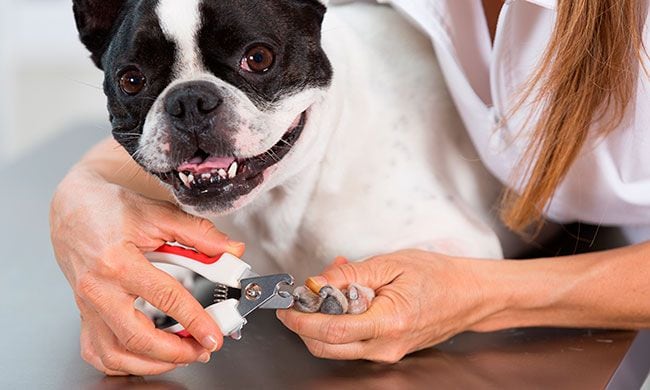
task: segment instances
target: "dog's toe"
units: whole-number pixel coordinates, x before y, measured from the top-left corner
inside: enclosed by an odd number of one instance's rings
[[[349,305],[347,312],[349,314],[361,314],[367,311],[375,296],[375,292],[372,289],[353,283],[344,291],[346,297]]]
[[[294,297],[294,308],[301,312],[310,313],[314,313],[318,312],[331,315],[354,314],[361,314],[367,311],[375,297],[375,293],[372,289],[353,283],[347,289],[341,290],[329,285],[321,288],[318,294],[315,294],[312,289],[305,286],[300,286],[295,289],[293,293]]]
[[[339,315],[347,313],[349,305],[347,299],[343,293],[335,287],[330,286],[326,286],[321,289],[319,294],[323,301],[322,306],[321,304],[320,312],[326,314]]]
[[[313,292],[308,288],[304,286],[300,286],[295,289],[293,293],[294,299],[294,307],[299,311],[307,313],[314,313],[320,311],[323,300],[320,295]]]

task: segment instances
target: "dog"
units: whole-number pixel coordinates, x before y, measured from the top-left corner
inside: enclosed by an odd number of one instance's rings
[[[247,259],[260,273],[289,272],[300,278],[317,273],[336,256],[360,259],[401,249],[416,248],[452,255],[495,259],[503,256],[492,209],[501,187],[480,163],[449,96],[430,41],[390,6],[362,3],[333,6],[321,0],[73,0],[74,13],[81,40],[90,51],[92,60],[105,74],[104,86],[114,137],[142,167],[165,185],[185,211],[211,220],[231,237],[248,244]]]

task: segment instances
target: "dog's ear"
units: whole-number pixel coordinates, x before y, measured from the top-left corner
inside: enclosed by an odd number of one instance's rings
[[[122,8],[127,0],[73,0],[73,10],[76,23],[82,43],[86,46],[91,53],[91,58],[100,69],[102,68],[101,59],[107,47],[110,40],[112,30],[118,19]]]
[[[328,5],[330,4],[330,0],[301,0],[300,3],[304,5],[308,6],[308,8],[317,12],[320,17],[321,22],[327,10]],[[336,4],[338,0],[332,0]]]

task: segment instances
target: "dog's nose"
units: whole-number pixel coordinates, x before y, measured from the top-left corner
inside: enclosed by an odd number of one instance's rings
[[[189,82],[177,85],[168,93],[164,103],[165,110],[172,118],[176,122],[183,128],[194,128],[213,116],[223,101],[223,100],[215,86],[210,83],[201,81],[199,82]]]

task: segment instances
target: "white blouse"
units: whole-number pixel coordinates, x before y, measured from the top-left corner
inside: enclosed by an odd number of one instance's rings
[[[502,128],[496,125],[510,110],[516,98],[538,64],[548,44],[555,21],[557,0],[507,0],[501,12],[493,46],[481,0],[377,0],[382,3],[390,3],[401,11],[430,36],[454,100],[470,135],[484,163],[491,172],[505,184],[514,185],[512,173],[526,147],[527,133],[523,126],[528,113],[520,111],[511,116]],[[641,73],[635,99],[630,106],[626,120],[619,128],[605,139],[593,139],[585,146],[549,205],[547,213],[548,218],[561,223],[580,221],[589,223],[624,227],[633,241],[650,240],[650,94],[648,77]],[[650,42],[647,31],[644,40]]]

